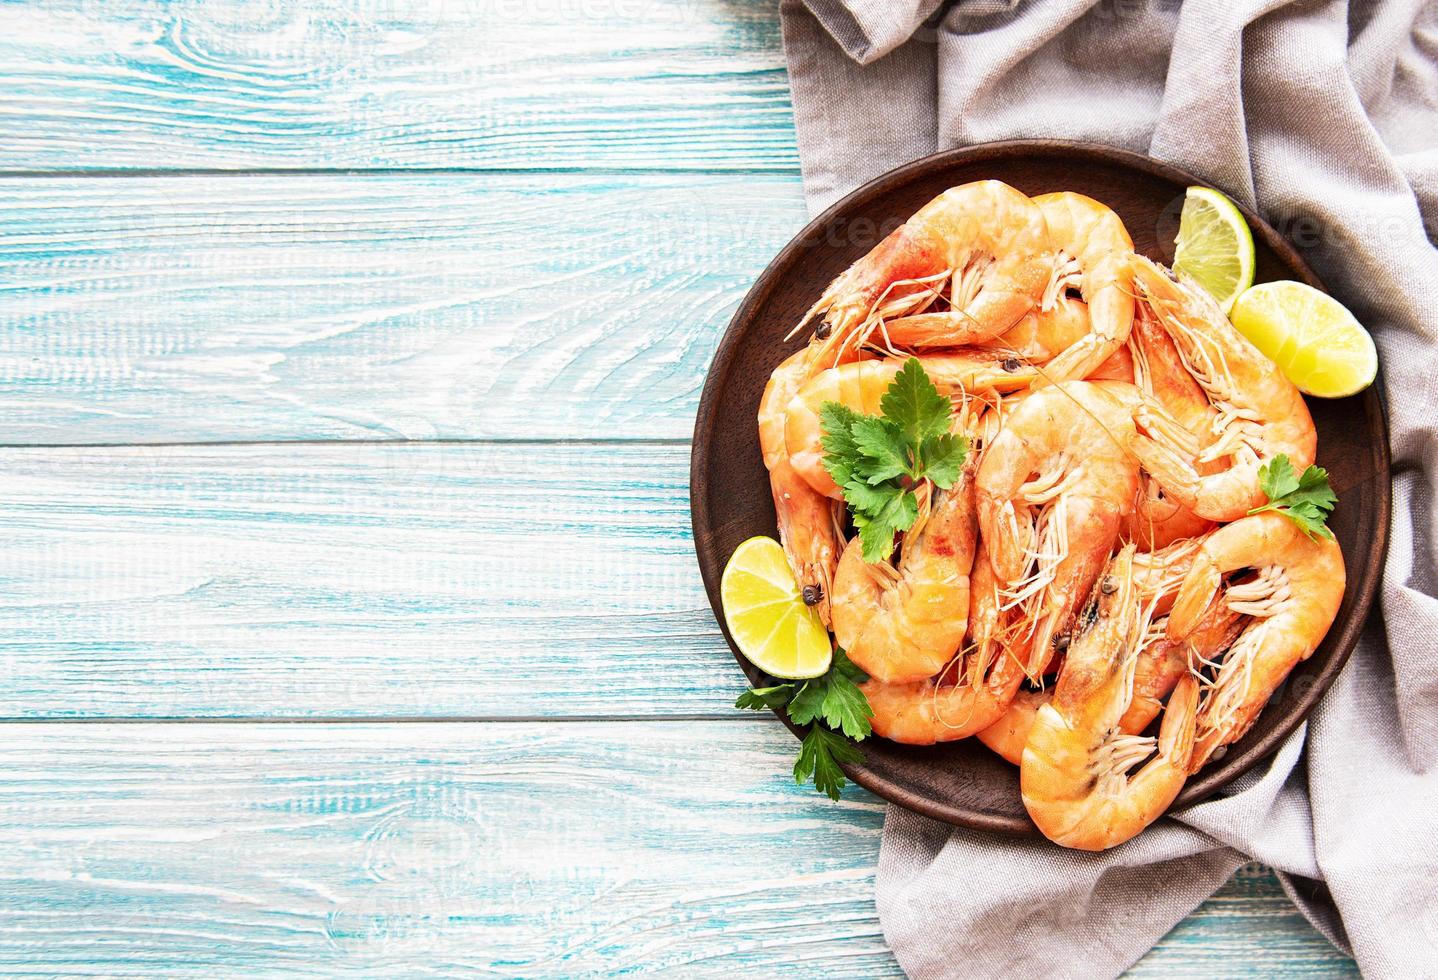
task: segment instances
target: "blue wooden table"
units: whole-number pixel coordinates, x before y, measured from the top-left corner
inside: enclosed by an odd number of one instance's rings
[[[883,805],[859,790],[833,805],[788,778],[795,742],[774,720],[730,709],[741,682],[710,616],[692,555],[686,499],[687,441],[706,365],[729,314],[760,268],[805,220],[786,79],[773,0],[203,0],[0,2],[0,388],[1,670],[7,702],[0,748],[0,971],[22,973],[182,974],[387,971],[563,977],[666,969],[676,975],[897,975],[871,901]],[[1134,975],[1349,975],[1353,968],[1309,928],[1264,869],[1250,865],[1161,943]]]

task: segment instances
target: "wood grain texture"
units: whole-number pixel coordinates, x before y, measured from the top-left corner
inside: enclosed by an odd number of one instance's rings
[[[852,788],[837,806],[794,784],[787,773],[794,743],[779,724],[756,717],[698,727],[682,722],[347,725],[11,725],[0,743],[0,860],[6,887],[0,890],[0,968],[10,972],[180,975],[384,972],[560,977],[655,973],[683,976],[901,976],[882,939],[871,899],[883,806]],[[1298,976],[1351,976],[1314,932],[1300,933],[1261,872],[1242,874],[1138,965],[1136,976],[1269,976],[1279,966]],[[1262,959],[1244,939],[1249,929],[1267,937]]]
[[[789,177],[349,176],[0,179],[0,273],[8,313],[0,327],[0,443],[93,443],[303,439],[688,438],[705,371],[721,330],[756,274],[805,221],[799,182]]]
[[[70,170],[90,168],[519,168],[741,169],[798,173],[790,100],[774,3],[763,0],[329,0],[302,4],[280,0],[52,0],[46,4],[0,4],[0,116],[7,138],[0,142],[0,169]]]
[[[464,444],[310,445],[0,450],[0,524],[7,532],[0,558],[0,663],[10,717],[349,717],[412,716],[523,717],[731,715],[733,698],[745,686],[705,602],[690,541],[685,494],[687,447],[662,445]]]

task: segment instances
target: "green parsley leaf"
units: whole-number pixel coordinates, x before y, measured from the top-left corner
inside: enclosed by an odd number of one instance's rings
[[[1271,510],[1288,517],[1310,538],[1323,537],[1332,539],[1333,535],[1326,522],[1338,499],[1330,485],[1327,471],[1315,465],[1308,466],[1302,474],[1295,476],[1291,462],[1287,454],[1279,454],[1259,470],[1260,484],[1270,503],[1251,510],[1250,515]]]
[[[821,406],[823,461],[849,506],[860,538],[864,559],[871,563],[887,560],[893,553],[895,535],[912,529],[919,510],[914,488],[925,479],[943,490],[953,486],[960,476],[968,448],[968,440],[951,434],[951,405],[928,377],[919,359],[911,357],[905,362],[881,398],[882,416],[866,416],[833,401]]]
[[[884,416],[898,426],[903,437],[910,445],[917,445],[927,438],[941,435],[949,431],[952,407],[949,399],[941,394],[928,376],[918,358],[910,356],[906,361],[881,399],[880,405]]]
[[[864,416],[839,402],[831,401],[823,404],[820,411],[821,427],[821,445],[824,450],[823,464],[840,488],[854,480],[853,468],[854,462],[862,456],[851,434],[853,423]]]
[[[921,445],[918,454],[923,475],[941,489],[949,489],[959,478],[967,455],[969,443],[966,438],[947,433],[925,439]]]
[[[849,660],[841,649],[836,651],[834,662],[824,675],[806,682],[788,705],[788,716],[793,723],[801,725],[821,720],[831,728],[855,740],[861,740],[872,733],[871,720],[872,710],[859,684],[868,679],[866,674]]]
[[[841,674],[851,682],[856,685],[869,681],[869,675],[853,662],[842,647],[836,647],[833,656],[830,671],[836,673]]]
[[[864,458],[854,464],[854,475],[863,477],[870,486],[913,472],[909,455],[909,445],[903,433],[896,424],[887,419],[870,416],[861,416],[852,423],[851,432],[855,446]]]
[[[787,706],[795,695],[795,684],[782,684],[770,687],[750,689],[740,694],[735,703],[736,708],[749,710],[782,709]]]
[[[893,554],[895,533],[910,530],[918,516],[918,501],[912,492],[902,491],[885,495],[881,506],[873,510],[854,508],[854,522],[859,531],[862,552],[865,562],[872,563],[886,560]],[[844,488],[846,498],[855,487],[852,482]]]
[[[863,761],[863,754],[857,747],[842,736],[814,723],[804,739],[793,770],[796,783],[801,784],[812,777],[816,789],[837,802],[841,789],[847,784],[839,763],[857,764]]]

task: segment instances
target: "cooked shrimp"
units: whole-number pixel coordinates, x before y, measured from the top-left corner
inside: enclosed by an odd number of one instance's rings
[[[1136,420],[1141,431],[1132,448],[1167,493],[1202,518],[1218,521],[1234,521],[1265,501],[1258,475],[1260,467],[1279,454],[1286,454],[1299,473],[1315,460],[1316,431],[1301,394],[1274,364],[1235,329],[1212,298],[1199,287],[1173,281],[1162,267],[1138,255],[1131,260],[1136,287],[1176,346],[1183,363],[1215,410],[1207,431],[1193,439],[1173,430],[1158,413],[1140,411]],[[1225,464],[1215,472],[1203,472],[1204,465],[1213,462]]]
[[[1012,327],[995,338],[977,345],[982,348],[1006,351],[1027,361],[1038,363],[1047,362],[1083,338],[1089,331],[1089,317],[1087,305],[1061,289],[1047,308],[1037,308],[1029,312]]]
[[[957,186],[937,196],[830,285],[804,319],[805,324],[821,313],[825,319],[816,334],[835,337],[843,347],[863,343],[877,330],[888,346],[949,347],[979,342],[1003,332],[1036,306],[1053,274],[1053,255],[1043,214],[1027,196],[997,180],[985,180]],[[931,310],[936,304],[948,306],[941,313]]]
[[[1139,651],[1134,670],[1132,701],[1117,725],[1123,734],[1142,734],[1162,709],[1163,702],[1182,677],[1189,673],[1191,657],[1205,659],[1229,647],[1239,632],[1241,616],[1221,604],[1215,604],[1205,613],[1198,629],[1184,640],[1171,640],[1165,635],[1166,617],[1155,622]],[[1051,699],[1052,688],[1042,691],[1028,690],[1019,692],[1002,718],[991,727],[978,733],[980,741],[1011,763],[1018,765],[1034,718],[1040,706]],[[1133,566],[1135,599],[1150,613],[1165,594],[1170,602],[1178,584],[1167,592],[1155,591],[1159,578],[1149,570],[1150,581],[1143,583],[1138,560],[1149,556],[1135,554]],[[1175,559],[1185,573],[1192,563],[1192,553]]]
[[[1188,639],[1201,627],[1205,612],[1220,594],[1229,609],[1252,618],[1218,663],[1205,691],[1198,722],[1198,740],[1192,764],[1195,772],[1221,747],[1237,740],[1252,726],[1267,701],[1294,666],[1309,656],[1325,636],[1337,614],[1345,589],[1345,568],[1341,550],[1332,538],[1309,539],[1290,519],[1273,512],[1263,512],[1218,528],[1205,542],[1181,588],[1168,621],[1167,634],[1172,639]],[[1224,575],[1247,568],[1255,570],[1251,580],[1225,586]]]
[[[879,414],[882,397],[904,364],[902,359],[856,361],[818,372],[798,390],[787,405],[784,432],[788,456],[795,470],[817,491],[836,500],[843,496],[823,464],[821,409],[826,402],[835,401],[864,414]],[[1011,357],[976,350],[924,356],[920,360],[929,377],[942,394],[1011,390],[1027,385],[1034,377],[1032,370]]]
[[[1015,766],[1020,765],[1024,748],[1039,708],[1052,698],[1053,688],[1042,690],[1021,690],[1013,698],[1004,714],[992,725],[976,733],[978,740],[1001,757]]]
[[[972,471],[969,467],[948,491],[925,483],[921,488],[920,518],[903,542],[897,570],[886,562],[871,564],[864,561],[860,539],[854,538],[845,549],[835,575],[832,616],[836,640],[855,664],[882,683],[897,684],[928,679],[943,671],[960,647],[965,634],[970,601],[969,582],[976,546]]]
[[[835,503],[811,487],[792,465],[784,441],[784,409],[810,373],[814,355],[811,349],[805,348],[790,356],[773,372],[762,396],[758,416],[761,451],[769,475],[779,537],[806,603],[813,607],[827,627],[831,622],[830,599],[834,575],[839,558],[838,515]]]
[[[1158,413],[1141,413],[1140,418],[1151,425],[1177,424],[1164,429],[1169,438],[1178,440],[1195,454],[1198,450],[1197,433],[1207,431],[1216,411],[1209,403],[1203,390],[1188,372],[1173,341],[1158,324],[1149,306],[1141,302],[1135,317],[1127,350],[1131,350],[1135,384],[1152,398],[1168,417],[1164,418]],[[1121,538],[1138,543],[1140,550],[1155,551],[1176,541],[1205,533],[1214,525],[1164,493],[1162,487],[1151,475],[1143,474],[1135,509],[1125,520]],[[1221,467],[1212,462],[1198,468],[1201,473],[1213,472]]]
[[[1125,448],[1133,433],[1129,408],[1102,383],[1065,382],[1030,393],[1015,407],[983,456],[976,482],[979,522],[997,580],[1010,607],[1023,607],[1031,641],[1025,666],[1030,678],[1040,677],[1054,652],[1054,642],[1063,634],[1115,545],[1122,517],[1133,502],[1138,482],[1138,465]]]
[[[1133,559],[1133,570],[1136,588],[1141,599],[1152,606],[1155,615],[1164,615],[1168,613],[1207,535],[1200,535],[1174,542],[1162,548],[1147,552],[1140,551]]]
[[[1134,380],[1134,363],[1133,358],[1127,347],[1120,347],[1107,359],[1085,376],[1084,380],[1097,381],[1114,381],[1132,384]]]
[[[1208,659],[1231,645],[1241,629],[1241,616],[1219,602],[1209,608],[1195,632],[1183,640],[1171,640],[1166,635],[1166,619],[1157,620],[1150,629],[1151,640],[1141,651],[1135,670],[1132,701],[1118,724],[1123,733],[1141,734],[1162,710],[1163,700],[1183,677],[1190,672],[1192,663]]]
[[[894,741],[908,744],[927,745],[964,738],[990,727],[1003,716],[1025,676],[1017,661],[1002,656],[977,680],[966,680],[961,664],[956,663],[954,669],[935,679],[905,684],[886,684],[872,679],[861,686],[873,711],[871,722],[875,733]]]
[[[1062,192],[1040,195],[1034,199],[1047,223],[1052,244],[1057,250],[1054,275],[1041,302],[1041,309],[1052,309],[1059,295],[1077,287],[1083,297],[1089,320],[1088,330],[1052,357],[1036,385],[1088,377],[1126,343],[1134,315],[1134,300],[1128,260],[1134,250],[1132,241],[1119,216],[1104,204],[1079,193]]]
[[[1096,852],[1127,841],[1162,814],[1184,785],[1192,744],[1197,685],[1191,676],[1181,680],[1169,700],[1157,744],[1158,753],[1131,778],[1128,771],[1154,753],[1154,738],[1124,734],[1118,726],[1132,699],[1133,677],[1145,628],[1132,581],[1132,544],[1121,551],[1106,571],[1104,587],[1097,588],[1067,653],[1067,663],[1050,702],[1038,708],[1022,756],[1019,781],[1026,810],[1044,835],[1061,845]]]

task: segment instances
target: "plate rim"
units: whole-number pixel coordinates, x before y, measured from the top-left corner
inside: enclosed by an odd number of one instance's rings
[[[1038,157],[1059,158],[1126,167],[1163,181],[1192,185],[1215,186],[1184,169],[1131,150],[1091,142],[1044,139],[1017,139],[982,143],[936,152],[882,173],[829,205],[784,245],[754,281],[725,328],[705,376],[692,436],[689,480],[691,525],[696,556],[712,612],[735,660],[751,683],[759,682],[760,674],[743,658],[725,625],[718,591],[723,564],[708,543],[714,535],[705,506],[709,493],[706,465],[717,422],[716,404],[723,388],[714,379],[728,376],[747,325],[770,299],[782,275],[837,216],[906,184],[961,165]],[[1377,381],[1362,395],[1372,408],[1377,439],[1378,474],[1384,476],[1374,519],[1378,541],[1368,551],[1359,576],[1352,578],[1358,590],[1353,610],[1336,635],[1337,653],[1294,700],[1295,707],[1278,726],[1251,745],[1191,778],[1165,814],[1200,803],[1270,758],[1308,716],[1347,663],[1356,648],[1376,600],[1390,537],[1391,499],[1391,447],[1381,364]],[[883,799],[946,824],[1019,837],[1042,837],[1026,814],[1012,817],[934,799],[909,790],[863,765],[842,765],[847,778]],[[1290,242],[1245,203],[1233,201],[1253,232],[1300,280],[1327,293],[1325,286]],[[781,713],[774,712],[798,739],[803,731]]]

